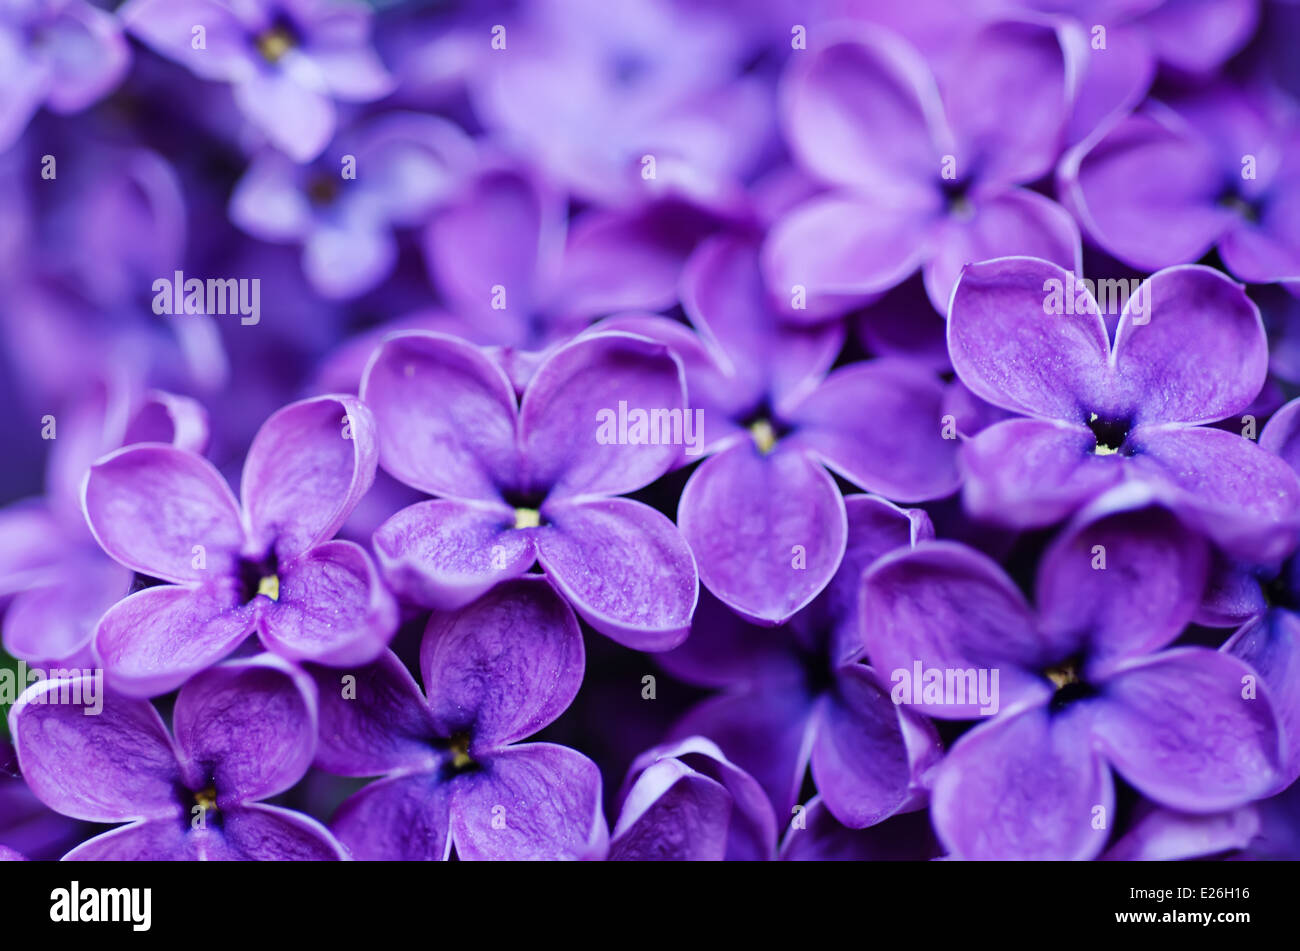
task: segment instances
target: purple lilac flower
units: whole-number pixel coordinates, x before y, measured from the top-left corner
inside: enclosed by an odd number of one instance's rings
[[[776,824],[771,805],[758,782],[727,759],[715,744],[702,737],[688,737],[678,742],[648,750],[632,764],[620,795],[620,810],[610,843],[610,859],[624,861],[747,861],[772,859],[775,855]]]
[[[957,488],[956,440],[942,438],[943,383],[928,370],[903,359],[863,362],[827,373],[840,348],[844,333],[831,325],[806,330],[784,324],[762,285],[755,243],[739,237],[717,237],[704,242],[689,261],[682,283],[683,304],[699,334],[660,317],[615,318],[597,325],[655,337],[674,349],[686,368],[692,405],[703,409],[707,458],[689,479],[679,503],[678,522],[695,555],[703,584],[729,607],[760,624],[781,624],[821,592],[838,567],[845,547],[845,506],[829,468],[857,485],[895,500],[916,501],[946,496]]]
[[[590,335],[555,350],[536,371],[519,401],[504,371],[480,349],[447,335],[410,331],[393,335],[375,352],[362,383],[362,397],[374,412],[379,431],[381,466],[400,481],[438,497],[401,510],[375,532],[374,547],[386,580],[397,593],[417,603],[449,611],[467,605],[500,581],[525,573],[536,561],[583,618],[601,633],[641,650],[666,650],[685,638],[699,592],[694,556],[670,520],[645,504],[615,496],[644,487],[670,468],[681,446],[597,442],[600,411],[617,412],[621,403],[636,409],[687,409],[681,366],[665,346],[628,333]]]
[[[1228,270],[1242,280],[1261,283],[1300,278],[1300,166],[1296,157],[1300,136],[1300,110],[1274,93],[1216,84],[1193,92],[1150,101],[1099,139],[1083,145],[1060,165],[1061,189],[1087,232],[1102,248],[1126,263],[1146,271],[1194,261],[1216,246]]]
[[[373,481],[377,453],[372,416],[354,397],[330,395],[290,404],[266,421],[248,451],[241,484],[242,508],[217,470],[198,454],[159,444],[132,446],[107,456],[91,467],[83,491],[83,506],[92,531],[104,550],[126,567],[166,583],[136,592],[110,608],[97,627],[94,644],[111,685],[122,692],[147,696],[167,692],[234,650],[255,629],[265,648],[288,658],[334,664],[364,663],[380,653],[397,626],[396,607],[379,580],[369,554],[356,543],[330,539]]]
[[[519,743],[551,723],[569,706],[584,677],[584,647],[574,613],[543,577],[508,580],[464,610],[432,615],[420,646],[419,663],[425,694],[395,655],[388,651],[373,665],[348,672],[355,690],[342,686],[344,671],[316,671],[322,703],[318,767],[343,776],[383,776],[349,798],[336,813],[331,827],[357,859],[442,860],[454,850],[460,860],[599,859],[607,849],[608,831],[602,814],[600,773],[593,762],[573,750],[547,742]]]
[[[751,168],[772,127],[770,96],[760,78],[741,75],[747,51],[743,29],[723,12],[672,1],[628,0],[615,6],[600,0],[529,4],[523,15],[502,18],[504,49],[492,49],[486,37],[471,82],[472,100],[483,123],[581,197],[603,205],[634,205],[670,195],[728,212],[743,208],[744,198],[737,181]]]
[[[0,153],[10,147],[22,134],[33,114],[43,105],[60,114],[74,113],[85,109],[112,91],[127,72],[131,54],[116,17],[83,0],[8,0],[0,10]]]
[[[1077,271],[1080,253],[1079,230],[1069,214],[1053,201],[1024,187],[1052,170],[1060,148],[1072,93],[1066,55],[1057,32],[1047,27],[1007,20],[986,25],[953,53],[952,81],[941,88],[916,50],[886,32],[859,32],[834,41],[793,62],[783,81],[781,104],[787,137],[800,163],[832,189],[796,207],[770,230],[764,249],[764,270],[772,291],[787,300],[795,287],[805,288],[810,306],[789,312],[791,319],[819,319],[829,300],[855,304],[891,288],[920,268],[934,309],[943,312],[961,269],[967,263],[1010,254],[1036,255]]]
[[[320,154],[336,130],[336,102],[371,102],[390,93],[393,81],[369,44],[370,12],[367,5],[349,0],[237,0],[228,4],[211,0],[129,0],[120,11],[126,28],[159,53],[179,63],[203,79],[229,83],[242,114],[276,147],[299,163],[309,161]]]
[[[566,223],[566,196],[528,170],[489,163],[454,202],[431,217],[424,235],[424,259],[446,306],[437,328],[480,344],[540,351],[564,342],[597,316],[627,310],[661,310],[676,304],[679,276],[686,257],[709,220],[675,203],[652,203],[621,210],[591,210]]]
[[[932,528],[924,512],[903,510],[878,498],[860,495],[847,497],[848,550],[834,578],[819,598],[782,628],[760,628],[742,622],[714,600],[703,601],[688,642],[658,659],[672,674],[688,682],[723,689],[691,711],[674,727],[674,736],[703,735],[715,741],[732,761],[758,779],[781,816],[788,816],[798,800],[808,770],[827,808],[842,824],[859,829],[923,804],[922,778],[938,757],[938,740],[924,719],[894,705],[878,670],[859,662],[863,653],[857,618],[858,581],[864,569],[882,554],[933,536]]]
[[[1067,16],[1085,33],[1079,65],[1082,72],[1071,118],[1069,139],[1072,143],[1081,141],[1110,118],[1131,111],[1147,93],[1160,66],[1177,75],[1209,75],[1243,47],[1256,30],[1260,0],[993,0],[991,6],[1023,15]]]
[[[299,165],[270,148],[255,156],[231,197],[230,214],[233,223],[264,241],[301,243],[303,270],[318,293],[327,298],[349,298],[372,289],[391,273],[399,253],[392,229],[424,223],[433,209],[455,191],[458,179],[473,160],[473,145],[458,127],[437,117],[410,113],[389,113],[341,137],[334,147],[310,165]],[[351,177],[346,174],[348,157],[352,160]]]
[[[1193,615],[1204,583],[1208,558],[1204,541],[1134,487],[1101,498],[1051,544],[1039,563],[1034,610],[997,565],[979,552],[950,541],[934,541],[881,558],[863,578],[861,619],[867,652],[878,669],[957,671],[999,671],[1000,711],[962,736],[948,752],[933,776],[931,811],[936,830],[954,858],[1092,858],[1102,850],[1111,830],[1115,811],[1112,769],[1154,802],[1186,812],[1214,812],[1241,805],[1272,792],[1279,782],[1282,732],[1265,688],[1252,668],[1229,654],[1200,647],[1169,647]],[[917,709],[940,718],[972,719],[977,707],[938,692],[922,696]]]
[[[311,680],[270,655],[219,665],[198,674],[178,692],[171,735],[151,703],[110,693],[95,716],[79,703],[52,702],[61,690],[74,697],[75,680],[48,680],[29,687],[10,711],[9,723],[25,778],[38,797],[60,813],[95,822],[126,824],[90,839],[66,854],[65,860],[325,860],[346,858],[341,848],[325,828],[306,815],[260,802],[293,786],[309,768],[316,746],[317,710]]]
[[[1229,562],[1215,578],[1198,619],[1208,623],[1240,621],[1241,625],[1223,646],[1223,650],[1249,663],[1267,684],[1285,737],[1284,771],[1288,785],[1300,777],[1300,551],[1291,551],[1283,558],[1261,564],[1257,560]],[[1274,415],[1260,435],[1260,446],[1276,454],[1297,472],[1300,468],[1300,400],[1293,400]]]
[[[24,501],[0,511],[0,593],[9,598],[3,625],[4,648],[13,656],[33,663],[52,662],[82,663],[89,660],[91,639],[100,615],[129,592],[132,573],[104,554],[88,530],[80,503],[80,485],[94,460],[109,450],[139,442],[168,443],[184,451],[201,452],[207,440],[207,414],[196,401],[160,391],[137,393],[119,380],[94,385],[84,398],[73,403],[66,414],[54,415],[44,498]]]
[[[1247,407],[1264,382],[1267,369],[1267,344],[1258,311],[1241,287],[1214,269],[1198,266],[1171,267],[1152,276],[1130,295],[1111,343],[1100,308],[1087,288],[1055,264],[1030,258],[1005,258],[966,267],[954,292],[948,322],[949,353],[959,378],[979,397],[1021,416],[985,428],[962,447],[966,505],[978,516],[1018,527],[1044,526],[1068,515],[1109,487],[1125,481],[1143,482],[1200,529],[1227,547],[1262,557],[1291,545],[1300,508],[1300,480],[1283,462],[1240,434],[1200,425],[1229,417]],[[1052,288],[1077,288],[1073,307],[1060,312],[1051,303]]]

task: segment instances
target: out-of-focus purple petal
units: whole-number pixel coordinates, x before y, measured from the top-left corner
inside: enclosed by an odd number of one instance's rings
[[[943,384],[932,374],[905,360],[881,359],[842,368],[830,374],[821,385],[789,412],[789,422],[798,428],[789,442],[810,450],[835,471],[864,488],[899,501],[918,501],[943,497],[958,488],[957,441],[943,438]]]

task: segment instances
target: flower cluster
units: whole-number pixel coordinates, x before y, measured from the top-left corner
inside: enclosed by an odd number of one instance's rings
[[[1299,5],[1285,0],[831,0],[364,3],[358,0],[23,0],[0,8],[0,330],[7,466],[0,480],[0,859],[371,860],[850,860],[1300,857],[1300,163]]]

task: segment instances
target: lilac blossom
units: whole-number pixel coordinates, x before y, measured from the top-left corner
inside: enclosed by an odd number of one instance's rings
[[[627,310],[661,310],[676,304],[680,268],[710,219],[673,203],[650,203],[629,209],[591,210],[568,222],[564,194],[527,169],[489,163],[462,191],[457,199],[431,216],[424,233],[423,249],[429,272],[443,299],[446,310],[427,326],[477,343],[540,351],[563,343],[597,316]]]
[[[501,581],[525,573],[536,562],[586,621],[600,632],[639,650],[666,650],[685,638],[699,591],[693,554],[669,518],[642,503],[616,496],[644,487],[668,469],[681,451],[680,445],[597,440],[601,412],[620,407],[685,411],[687,404],[680,363],[663,345],[627,333],[601,333],[579,339],[552,352],[535,373],[520,400],[502,368],[479,349],[448,335],[411,331],[392,335],[373,355],[360,391],[378,423],[380,465],[398,480],[439,498],[403,508],[376,531],[373,544],[386,580],[403,598],[445,611],[463,607]]]
[[[316,671],[322,701],[318,765],[327,771],[347,776],[383,776],[344,801],[331,823],[335,833],[357,859],[442,860],[454,851],[461,860],[600,859],[608,846],[608,831],[602,814],[600,774],[594,763],[572,749],[545,742],[520,743],[562,715],[578,690],[585,670],[583,640],[574,613],[542,577],[507,580],[463,611],[433,614],[420,645],[419,666],[426,690],[423,694],[400,660],[389,651],[368,667],[347,671]]]
[[[64,860],[329,860],[345,858],[340,846],[320,823],[306,815],[260,802],[293,786],[309,767],[316,747],[317,709],[311,680],[269,654],[258,658],[219,665],[197,674],[177,694],[171,734],[150,702],[109,694],[100,713],[88,716],[80,703],[52,702],[58,691],[72,687],[72,681],[48,680],[28,688],[10,711],[9,722],[25,778],[35,793],[53,809],[77,818],[104,823],[127,823],[81,843]]]
[[[732,609],[760,624],[782,624],[818,595],[837,569],[845,549],[846,521],[844,501],[828,469],[862,487],[902,502],[942,497],[957,489],[956,440],[942,437],[943,383],[924,367],[905,360],[873,360],[828,372],[840,348],[844,333],[831,325],[806,330],[784,324],[762,285],[754,242],[726,235],[705,241],[692,257],[682,278],[682,301],[699,334],[661,318],[614,318],[597,326],[653,336],[675,349],[686,368],[692,405],[703,410],[707,459],[692,473],[679,501],[678,522],[694,552],[704,585]]]
[[[985,428],[962,447],[966,504],[975,515],[1018,527],[1043,526],[1067,516],[1109,487],[1128,480],[1148,485],[1201,530],[1233,549],[1263,556],[1287,548],[1300,517],[1300,480],[1283,462],[1240,433],[1203,426],[1244,410],[1262,387],[1267,370],[1267,345],[1259,313],[1242,288],[1216,270],[1199,266],[1169,267],[1143,282],[1128,299],[1111,342],[1099,305],[1086,287],[1056,265],[1032,258],[1005,258],[966,267],[954,292],[948,320],[949,353],[958,376],[974,394],[1019,416]],[[1052,293],[1077,287],[1071,309],[1054,307]],[[1187,360],[1189,341],[1198,348],[1196,361]]]
[[[60,114],[77,113],[94,104],[117,87],[127,71],[131,53],[116,17],[84,0],[13,0],[0,9],[0,153],[20,137],[32,116],[42,105]]]
[[[107,610],[96,629],[94,646],[111,685],[125,694],[149,696],[166,692],[236,649],[255,629],[265,648],[290,659],[340,664],[366,662],[381,652],[397,625],[396,609],[366,550],[352,542],[330,539],[373,481],[377,453],[372,415],[353,397],[330,395],[290,404],[266,421],[251,445],[242,471],[242,508],[217,470],[197,453],[159,444],[133,445],[99,460],[86,475],[82,504],[92,532],[106,552],[133,571],[166,582],[136,592]]]
[[[934,533],[926,515],[918,510],[904,511],[879,498],[859,495],[846,498],[848,537],[846,554],[833,580],[819,598],[782,628],[760,628],[744,623],[715,601],[703,602],[689,641],[658,659],[673,674],[684,681],[723,689],[686,714],[673,730],[676,737],[705,736],[716,742],[728,757],[760,781],[780,816],[791,815],[809,769],[825,805],[840,823],[859,829],[924,804],[923,775],[934,765],[939,752],[937,739],[924,719],[894,705],[880,671],[860,662],[864,653],[857,620],[858,579],[869,564],[894,548],[908,548]]]
[[[265,241],[301,243],[303,271],[316,291],[326,298],[352,298],[377,286],[394,268],[399,250],[392,229],[423,223],[438,204],[448,199],[473,159],[473,144],[457,126],[435,117],[410,113],[390,113],[340,137],[335,146],[310,165],[299,165],[271,148],[256,155],[231,196],[230,213],[232,221],[250,234]]]
[[[22,501],[0,512],[0,543],[6,555],[0,569],[0,590],[8,598],[3,627],[4,647],[10,654],[25,661],[81,663],[90,660],[90,642],[100,615],[129,592],[132,572],[105,555],[88,530],[80,505],[79,491],[82,480],[95,459],[114,448],[139,442],[169,443],[182,450],[201,452],[207,440],[207,414],[195,400],[160,391],[137,393],[119,379],[93,385],[82,399],[74,401],[66,414],[52,415],[46,424],[51,440],[44,498]]]
[[[1077,270],[1080,251],[1079,229],[1067,212],[1049,198],[1023,187],[1051,171],[1061,147],[1072,91],[1068,52],[1053,29],[1021,21],[988,23],[958,48],[949,69],[953,80],[941,87],[919,53],[889,32],[855,31],[793,61],[783,81],[781,104],[786,135],[800,163],[831,189],[794,208],[771,228],[764,247],[764,270],[773,293],[788,301],[799,287],[806,291],[808,307],[787,307],[790,318],[805,321],[822,316],[829,300],[857,304],[890,289],[920,268],[931,304],[942,313],[962,267],[967,263],[1012,254],[1034,255]]]
[[[336,102],[371,102],[390,93],[393,81],[369,44],[370,14],[367,5],[349,0],[239,0],[233,4],[212,0],[129,0],[119,14],[129,30],[159,53],[179,63],[203,79],[229,83],[241,112],[275,147],[301,163],[319,155],[335,132],[337,117]]]
[[[772,126],[771,100],[760,78],[740,74],[748,51],[743,29],[725,13],[672,0],[627,0],[615,7],[600,0],[574,0],[561,4],[529,4],[522,16],[501,18],[495,49],[485,36],[471,82],[472,99],[483,123],[525,154],[537,155],[540,165],[580,197],[604,205],[632,205],[669,196],[729,212],[739,211],[745,203],[738,181],[754,164]]]
[[[1300,777],[1300,623],[1300,551],[1291,551],[1283,558],[1261,564],[1257,559],[1229,561],[1221,559],[1198,618],[1207,623],[1240,622],[1240,626],[1221,649],[1249,663],[1268,686],[1284,733],[1285,745],[1284,772],[1287,786]],[[1260,446],[1277,455],[1295,470],[1300,470],[1300,400],[1293,400],[1276,413],[1260,434]]]
[[[715,744],[703,737],[688,737],[682,741],[646,751],[631,766],[620,797],[621,805],[610,843],[610,859],[622,861],[746,861],[771,859],[775,852],[776,824],[769,801],[757,781],[725,758]]]
[[[868,655],[880,669],[940,671],[999,671],[1000,710],[960,737],[937,767],[932,784],[932,816],[937,832],[954,857],[971,859],[1094,858],[1105,845],[1115,812],[1113,770],[1153,801],[1180,811],[1200,813],[1229,809],[1270,793],[1281,777],[1281,730],[1267,691],[1251,667],[1229,654],[1200,647],[1171,647],[1197,608],[1209,561],[1205,542],[1135,486],[1103,497],[1054,540],[1039,562],[1034,610],[997,564],[975,550],[951,541],[933,541],[883,557],[865,572],[860,619]],[[978,714],[973,704],[928,688],[916,707],[934,717],[969,720]]]
[[[1294,103],[1268,89],[1248,89],[1213,83],[1191,92],[1151,101],[1096,140],[1084,143],[1060,165],[1061,188],[1088,234],[1107,251],[1133,267],[1149,270],[1195,261],[1215,246],[1228,270],[1243,281],[1262,283],[1300,278],[1300,171],[1296,157],[1300,134],[1300,112]]]

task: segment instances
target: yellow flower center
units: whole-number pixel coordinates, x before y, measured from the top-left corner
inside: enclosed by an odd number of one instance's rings
[[[289,32],[282,27],[277,26],[265,31],[256,38],[255,44],[260,54],[270,63],[275,64],[295,45],[293,38]]]
[[[760,419],[749,425],[749,431],[759,451],[765,455],[771,452],[776,442],[776,433],[771,423],[765,419]]]
[[[514,527],[517,529],[538,527],[540,524],[540,514],[539,510],[530,508],[518,507],[515,510],[515,520]]]
[[[258,594],[267,596],[273,601],[278,601],[280,586],[278,575],[271,575],[260,578],[258,586]]]
[[[194,798],[197,805],[203,809],[205,813],[211,811],[217,811],[217,797],[214,787],[210,786],[202,790],[195,793]]]

